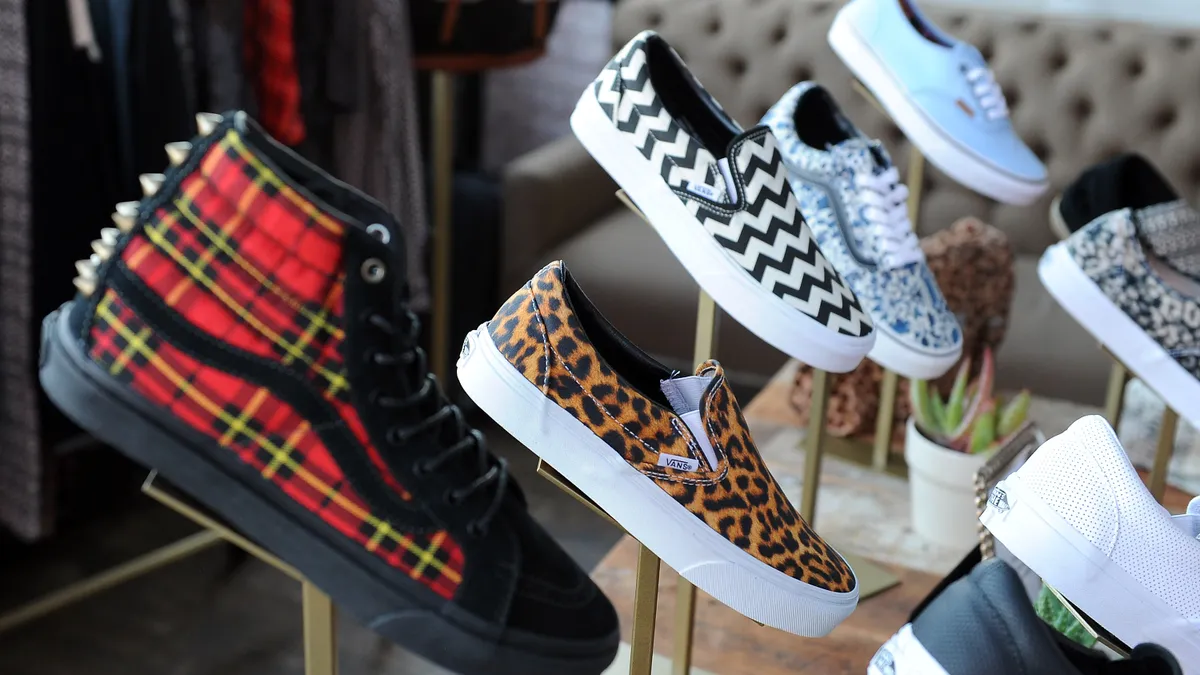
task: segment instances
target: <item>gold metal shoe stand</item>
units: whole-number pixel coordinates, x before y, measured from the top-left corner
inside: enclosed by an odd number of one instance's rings
[[[1130,656],[1131,648],[1114,635],[1109,632],[1092,619],[1053,587],[1046,585],[1063,606],[1072,614],[1082,627],[1102,645],[1123,658]]]
[[[1176,436],[1180,415],[1168,405],[1159,393],[1160,398],[1165,402],[1157,437],[1155,454],[1148,483],[1148,488],[1153,497],[1161,504],[1165,495],[1170,464],[1173,456]],[[1101,347],[1113,362],[1110,373],[1106,396],[1105,416],[1114,429],[1118,429],[1123,407],[1125,388],[1132,376],[1130,370],[1114,355],[1107,348]]]
[[[240,548],[302,584],[302,606],[304,657],[306,675],[338,675],[338,665],[336,639],[336,609],[329,597],[310,582],[297,570],[248,539],[176,492],[152,471],[141,486],[144,493],[206,529],[200,533],[215,541],[225,541]]]

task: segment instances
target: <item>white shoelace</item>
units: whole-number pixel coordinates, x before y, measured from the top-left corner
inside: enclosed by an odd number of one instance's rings
[[[966,80],[972,85],[974,93],[988,120],[998,120],[1008,116],[1009,111],[1005,97],[991,70],[985,67],[975,67],[965,71]]]
[[[886,269],[898,268],[913,262],[923,261],[924,257],[909,219],[907,208],[908,189],[900,180],[898,171],[894,166],[885,171],[875,174],[857,173],[854,180],[861,198],[865,205],[862,214],[872,229],[877,241],[880,257],[877,264]]]

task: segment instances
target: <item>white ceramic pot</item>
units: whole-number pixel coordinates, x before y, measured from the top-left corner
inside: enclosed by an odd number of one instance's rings
[[[908,466],[913,527],[918,534],[929,541],[949,547],[965,550],[978,541],[978,519],[976,513],[974,482],[975,475],[985,462],[987,456],[969,454],[948,449],[928,439],[917,429],[914,419],[910,418],[907,425],[905,445],[905,458]]]

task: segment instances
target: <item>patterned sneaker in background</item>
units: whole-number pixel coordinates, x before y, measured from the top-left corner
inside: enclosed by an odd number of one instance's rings
[[[848,564],[803,521],[765,466],[718,362],[702,363],[691,377],[660,365],[629,342],[591,304],[560,261],[547,266],[507,301],[494,318],[466,337],[457,368],[463,390],[502,427],[544,459],[668,565],[709,595],[756,621],[804,636],[824,636],[854,610],[858,599],[857,581]]]
[[[1176,204],[1170,211],[1178,213],[1178,218],[1195,223],[1200,217],[1184,203],[1166,178],[1144,156],[1134,153],[1123,153],[1085,170],[1053,200],[1050,211],[1051,230],[1061,239],[1066,238],[1100,216],[1126,208],[1136,210],[1171,202]]]
[[[1194,517],[1174,518],[1151,496],[1110,426],[1102,417],[1092,415],[1076,421],[1065,432],[1047,441],[1017,470],[998,483],[980,520],[1001,544],[1073,604],[1124,643],[1134,647],[1150,641],[1166,648],[1178,659],[1186,675],[1200,675],[1200,549]]]
[[[571,118],[572,129],[587,150],[625,191],[695,280],[729,315],[777,349],[815,367],[839,373],[853,369],[871,348],[874,340],[870,318],[819,249],[786,182],[786,172],[772,133],[763,126],[744,132],[697,82],[673,49],[658,35],[648,30],[635,37],[613,59],[581,97]]]
[[[992,559],[980,563],[967,575],[945,588],[911,623],[903,628],[878,651],[868,667],[868,675],[1105,675],[1183,675],[1176,660],[1165,648],[1152,644],[1141,644],[1128,659],[1112,661],[1106,653],[1084,648],[1068,640],[1038,618],[1018,574],[1002,560]]]
[[[907,378],[932,379],[942,375],[959,360],[962,350],[962,334],[956,318],[950,311],[923,254],[908,218],[906,189],[882,144],[863,135],[845,116],[825,89],[814,83],[797,84],[775,104],[762,120],[777,137],[801,211],[822,250],[870,315],[876,330],[876,340],[868,358]]]
[[[875,97],[912,143],[945,174],[970,189],[1001,202],[1026,206],[1040,196],[1049,185],[1045,167],[1017,134],[1010,119],[1007,102],[994,74],[977,48],[944,32],[922,15],[914,0],[851,0],[840,9],[827,36],[831,47]]]
[[[516,675],[602,672],[616,655],[619,637],[615,609],[581,569],[532,519],[502,460],[487,452],[481,433],[468,427],[427,370],[415,316],[404,307],[399,225],[378,203],[328,176],[270,138],[243,113],[203,118],[208,131],[193,144],[168,147],[175,166],[166,173],[145,176],[146,200],[121,205],[88,260],[78,263],[80,295],[44,319],[40,379],[51,400],[84,429],[159,474],[310,578],[341,607],[381,635],[456,672]]]
[[[1049,292],[1067,312],[1195,428],[1200,421],[1200,276],[1184,274],[1178,270],[1194,269],[1200,250],[1194,243],[1200,232],[1164,217],[1160,206],[1138,211],[1126,209],[1106,214],[1043,253],[1038,274]],[[1157,244],[1166,255],[1158,255],[1144,243]]]

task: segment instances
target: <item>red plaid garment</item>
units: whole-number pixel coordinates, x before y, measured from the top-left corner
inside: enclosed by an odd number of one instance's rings
[[[346,225],[326,215],[263,164],[232,129],[203,156],[197,171],[184,178],[174,199],[156,210],[140,234],[131,238],[121,255],[123,263],[184,320],[221,342],[277,363],[303,375],[336,410],[362,444],[384,480],[406,500],[412,497],[391,473],[370,440],[350,400],[348,382],[341,353],[343,297],[342,240]],[[164,406],[241,457],[331,525],[449,597],[461,579],[463,556],[456,542],[444,532],[418,539],[390,530],[385,522],[376,520],[344,482],[341,473],[307,423],[268,391],[200,364],[158,339],[114,296],[101,302],[92,336],[92,356],[149,399]],[[349,506],[332,509],[327,499],[302,498],[292,478],[298,474],[313,493],[341,495]],[[288,470],[268,469],[284,450]]]
[[[306,129],[300,107],[301,90],[296,61],[293,22],[294,9],[292,0],[244,0],[243,48],[246,73],[251,73],[259,107],[258,118],[270,134],[287,145],[295,146],[306,138]]]

